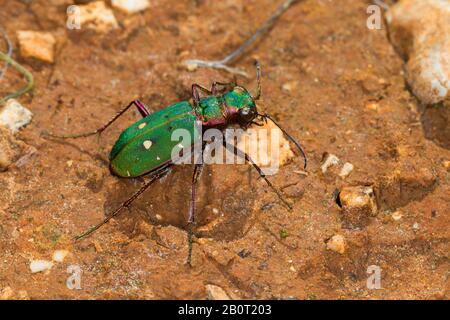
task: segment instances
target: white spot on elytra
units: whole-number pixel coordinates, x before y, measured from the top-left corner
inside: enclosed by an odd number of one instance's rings
[[[160,159],[160,157],[158,155],[157,158],[158,162]]]
[[[178,145],[179,148],[183,148],[183,146],[180,142]]]
[[[143,142],[143,147],[144,145],[145,149],[149,149],[152,145],[152,141],[151,140],[147,140]]]
[[[132,175],[130,173],[127,169],[127,175],[130,176]]]
[[[139,129],[143,129],[146,125],[146,123],[145,122],[141,123],[138,127]]]

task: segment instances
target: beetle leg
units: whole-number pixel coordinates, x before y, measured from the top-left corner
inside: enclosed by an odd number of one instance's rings
[[[144,118],[150,115],[150,113],[144,104],[138,100],[134,100],[136,101],[133,101],[138,109],[138,110],[141,114],[143,118]]]
[[[192,86],[192,96],[195,108],[199,106],[200,99],[199,90],[207,94],[207,95],[211,95],[212,93],[211,91],[204,87],[198,84],[194,83]]]
[[[299,143],[284,129],[268,114],[266,113],[263,114],[259,114],[257,115],[261,117],[266,120],[265,121],[267,124],[267,119],[271,120],[283,133],[288,139],[290,141],[295,145],[302,155],[304,159],[304,169],[306,169],[307,165],[307,157],[305,152]]]
[[[132,202],[138,198],[148,187],[167,173],[169,166],[162,168],[152,175],[151,179],[147,182],[136,192],[111,214],[107,217],[101,222],[88,229],[88,230],[79,235],[74,238],[74,240],[79,240],[89,235],[100,228],[100,227],[109,222],[112,218],[116,216],[120,213],[123,208],[129,208]]]
[[[79,134],[69,135],[57,135],[50,133],[45,133],[48,135],[52,137],[65,139],[70,138],[75,138],[86,137],[97,134],[100,134],[113,123],[121,116],[131,107],[134,105],[138,108],[138,110],[141,114],[144,117],[148,116],[150,113],[146,108],[140,101],[136,100],[135,100],[130,103],[123,109],[121,110],[104,125],[101,127],[93,131]]]
[[[188,222],[188,250],[187,265],[191,267],[192,251],[193,230],[193,226],[195,225],[195,211],[196,185],[201,175],[203,168],[203,162],[195,165],[192,179],[191,194],[190,208]]]
[[[236,85],[236,78],[234,78],[234,81],[229,83],[219,82],[214,81],[212,84],[211,91],[212,95],[215,96],[218,94],[218,86],[222,87],[222,90],[220,91],[224,91],[228,90]]]
[[[266,176],[262,170],[250,157],[247,153],[239,149],[234,145],[227,143],[225,139],[224,142],[224,146],[230,151],[242,158],[251,163],[252,165],[256,170],[260,176],[260,177],[264,179],[268,185],[277,195],[282,202],[287,206],[289,210],[293,209],[292,205],[285,199],[285,197],[282,192],[275,187]]]

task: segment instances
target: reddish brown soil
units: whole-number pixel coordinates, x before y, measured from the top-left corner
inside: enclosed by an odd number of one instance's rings
[[[163,299],[206,298],[205,284],[216,284],[235,298],[362,299],[441,299],[450,297],[449,215],[450,175],[441,162],[450,159],[448,123],[442,123],[438,110],[424,111],[407,89],[402,74],[402,61],[390,46],[385,29],[371,31],[366,28],[366,1],[325,1],[307,0],[293,6],[277,23],[267,37],[235,64],[253,74],[252,58],[257,57],[263,66],[263,106],[302,142],[309,156],[308,176],[295,173],[303,167],[301,158],[285,166],[271,180],[287,193],[296,208],[290,213],[248,166],[213,166],[206,169],[200,183],[198,207],[199,217],[191,269],[184,264],[187,250],[185,226],[190,192],[191,167],[176,167],[169,176],[149,190],[127,211],[87,239],[74,243],[71,238],[100,220],[139,187],[140,181],[122,180],[110,174],[107,161],[109,150],[120,132],[138,118],[138,112],[129,112],[97,141],[96,137],[66,141],[41,137],[43,129],[60,133],[77,133],[98,127],[129,101],[140,98],[155,111],[189,96],[190,85],[195,82],[208,86],[213,80],[228,80],[231,76],[224,72],[201,68],[191,73],[179,64],[186,58],[219,59],[234,49],[256,29],[277,5],[276,0],[240,1],[153,1],[150,9],[141,14],[127,16],[115,12],[122,28],[104,35],[87,30],[73,31],[65,29],[65,11],[68,1],[36,1],[0,0],[0,24],[15,41],[16,30],[42,30],[54,32],[59,41],[56,62],[52,65],[21,58],[15,42],[16,58],[34,73],[36,84],[34,92],[18,99],[34,113],[33,121],[16,136],[38,151],[26,161],[0,174],[0,289],[11,287],[14,299],[20,295],[34,299]],[[361,229],[344,229],[340,208],[335,201],[336,190],[348,185],[373,185],[380,212]],[[323,152],[335,153],[343,162],[351,162],[356,168],[347,179],[340,178],[334,168],[322,175],[320,166]],[[31,259],[50,259],[55,248],[70,250],[70,256],[46,273],[31,274],[29,266]],[[66,287],[68,265],[79,265],[82,270],[82,290],[71,290]],[[24,82],[11,68],[0,83],[0,94],[13,91]],[[347,239],[347,250],[343,255],[326,249],[325,241],[338,232]],[[369,265],[381,266],[381,290],[371,290],[366,287]],[[290,93],[282,89],[283,84],[297,81]],[[255,80],[239,79],[243,85],[254,88]],[[404,216],[396,222],[390,216],[398,209]],[[377,111],[367,107],[370,101],[378,101]]]

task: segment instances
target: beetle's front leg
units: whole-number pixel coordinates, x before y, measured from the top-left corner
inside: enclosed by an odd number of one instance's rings
[[[124,208],[128,208],[148,187],[161,178],[168,172],[170,165],[163,167],[153,173],[150,180],[147,182],[136,192],[128,199],[124,202],[113,212],[108,216],[101,222],[88,229],[88,230],[79,235],[74,238],[74,240],[79,240],[89,235],[107,223],[113,218],[120,214],[120,213]]]
[[[194,104],[195,108],[199,106],[200,99],[199,90],[207,94],[207,95],[211,95],[212,93],[211,91],[201,85],[194,83],[192,86],[192,97]]]
[[[225,148],[242,158],[251,163],[252,167],[253,166],[260,176],[262,178],[266,181],[267,185],[271,188],[283,203],[287,206],[289,210],[293,209],[292,205],[285,199],[285,197],[282,192],[275,187],[266,176],[263,171],[251,158],[247,153],[237,148],[233,145],[228,143],[224,140],[223,142]]]
[[[227,83],[214,81],[212,84],[211,91],[212,95],[215,96],[217,95],[219,91],[218,88],[219,86],[222,87],[220,91],[225,91],[230,90],[237,85],[237,82],[236,77],[234,77],[233,82],[229,82]]]
[[[150,115],[150,113],[144,105],[144,104],[137,100],[133,100],[132,102],[128,104],[125,108],[121,110],[105,124],[101,127],[93,131],[79,134],[69,135],[56,135],[52,133],[45,133],[48,135],[52,137],[65,139],[70,138],[75,138],[86,137],[97,134],[100,134],[113,123],[128,110],[131,106],[136,106],[138,110],[143,117]]]

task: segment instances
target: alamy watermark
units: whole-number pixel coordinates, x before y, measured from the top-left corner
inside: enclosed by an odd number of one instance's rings
[[[67,14],[66,27],[71,30],[77,29],[81,29],[81,10],[79,6],[75,5],[70,5],[69,7],[68,5],[66,12]]]
[[[81,277],[82,271],[80,266],[76,265],[69,265],[66,272],[70,274],[66,281],[66,285],[68,289],[72,290],[76,289],[77,290],[81,290]]]
[[[375,289],[381,289],[381,269],[379,266],[375,265],[371,265],[367,268],[367,272],[370,276],[367,279],[366,286],[367,284],[367,288],[372,290]]]
[[[380,30],[382,26],[382,11],[380,6],[378,5],[369,5],[367,8],[367,14],[369,15],[366,21],[366,25],[368,29],[373,30]]]

